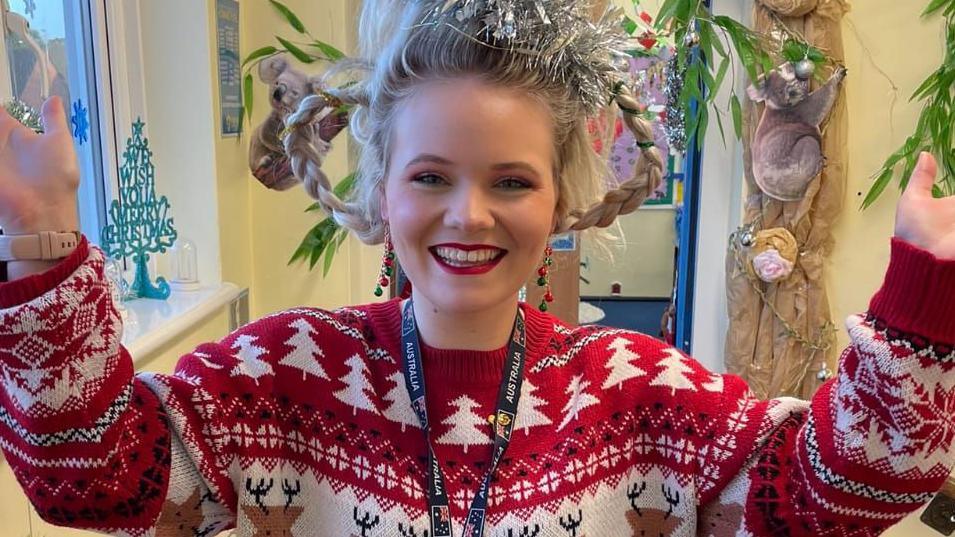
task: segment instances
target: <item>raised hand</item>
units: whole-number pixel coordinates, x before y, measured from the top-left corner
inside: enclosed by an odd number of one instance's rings
[[[937,199],[932,196],[932,187],[935,181],[937,172],[937,164],[933,156],[927,152],[922,152],[906,188],[898,204],[895,231],[896,236],[943,259],[955,260],[955,197]]]
[[[66,231],[78,229],[77,197],[80,175],[72,137],[67,124],[63,104],[59,97],[52,97],[44,103],[41,113],[45,133],[37,134],[21,124],[0,107],[0,225],[6,234],[31,233],[42,231]]]

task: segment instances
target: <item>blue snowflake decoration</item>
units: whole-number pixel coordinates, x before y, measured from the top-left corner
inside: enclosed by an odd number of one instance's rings
[[[73,136],[81,145],[88,140],[88,132],[90,126],[88,116],[88,110],[83,105],[81,99],[78,99],[73,105],[73,113],[71,118],[71,122],[73,126]]]
[[[27,15],[33,19],[36,8],[35,0],[25,0],[25,6],[24,10]]]

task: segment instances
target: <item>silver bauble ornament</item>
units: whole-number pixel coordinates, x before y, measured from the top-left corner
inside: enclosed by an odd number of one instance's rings
[[[740,237],[740,244],[745,247],[751,247],[755,240],[754,234],[750,231],[745,231]]]
[[[829,369],[827,364],[823,364],[817,373],[816,377],[820,381],[824,382],[828,380],[833,377],[833,372]]]
[[[795,76],[801,80],[809,80],[813,75],[815,70],[815,66],[814,62],[807,58],[797,62],[794,67]]]

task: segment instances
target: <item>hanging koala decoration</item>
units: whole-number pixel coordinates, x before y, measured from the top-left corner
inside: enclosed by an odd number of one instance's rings
[[[300,183],[293,174],[290,163],[279,135],[285,127],[285,119],[296,110],[301,101],[307,96],[320,93],[322,89],[320,76],[309,76],[291,66],[284,53],[265,59],[260,63],[258,72],[261,80],[269,85],[270,114],[254,131],[250,144],[249,165],[254,177],[267,187],[276,190],[286,190]],[[322,140],[331,141],[347,124],[347,113],[340,111],[329,114],[316,125],[317,134]]]
[[[815,91],[809,92],[809,81],[798,78],[792,63],[787,63],[763,76],[758,82],[747,89],[748,96],[755,102],[765,102],[765,108],[751,145],[753,173],[756,183],[765,194],[780,201],[793,201],[802,199],[808,185],[822,170],[825,160],[821,147],[821,133],[819,127],[830,111],[838,95],[841,83],[846,75],[846,69],[841,66],[837,67],[828,81]]]

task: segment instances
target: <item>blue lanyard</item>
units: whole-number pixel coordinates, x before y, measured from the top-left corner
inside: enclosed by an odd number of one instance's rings
[[[490,465],[470,507],[462,537],[483,537],[489,488],[492,477],[509,444],[520,397],[526,353],[525,341],[526,331],[523,311],[519,308],[511,335],[504,367],[504,377],[499,391],[495,415],[493,448]],[[404,306],[402,317],[402,344],[404,355],[403,365],[405,381],[412,407],[419,419],[429,451],[429,473],[428,502],[432,537],[452,537],[448,494],[445,479],[434,452],[425,401],[425,382],[422,368],[420,342],[411,299]]]

